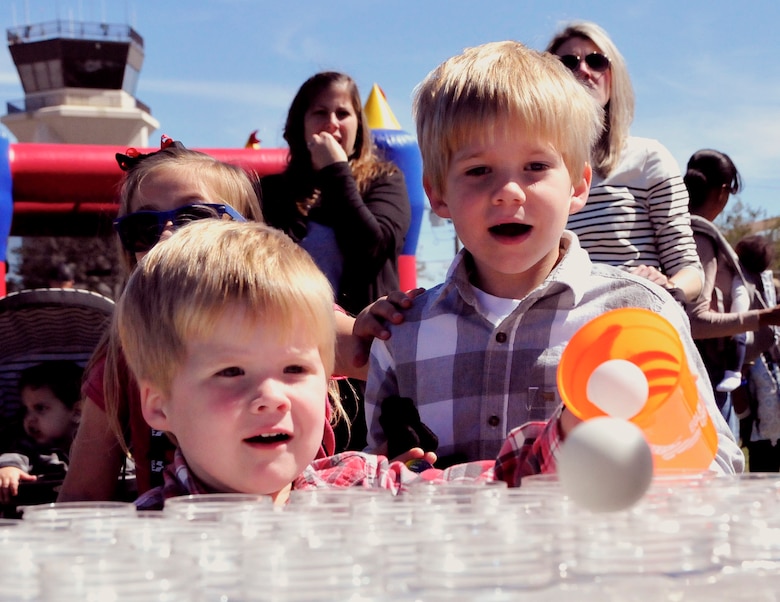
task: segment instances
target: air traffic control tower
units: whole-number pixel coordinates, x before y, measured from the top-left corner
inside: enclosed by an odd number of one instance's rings
[[[22,142],[118,145],[148,148],[150,134],[160,126],[152,116],[148,107],[134,97],[143,60],[143,38],[129,26],[100,23],[89,23],[58,20],[40,24],[16,27],[7,30],[8,46],[18,71],[25,94],[25,99],[7,103],[7,113],[0,121]]]

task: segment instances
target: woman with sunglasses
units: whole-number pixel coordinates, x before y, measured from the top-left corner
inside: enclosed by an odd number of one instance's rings
[[[557,55],[605,110],[604,131],[592,154],[593,180],[588,201],[583,209],[569,218],[568,228],[577,233],[581,243],[594,261],[622,266],[667,288],[681,303],[696,299],[702,288],[703,274],[691,228],[687,193],[678,165],[667,149],[656,140],[629,136],[629,130],[634,114],[634,94],[625,61],[615,45],[602,28],[591,22],[573,22],[555,35],[546,50]]]

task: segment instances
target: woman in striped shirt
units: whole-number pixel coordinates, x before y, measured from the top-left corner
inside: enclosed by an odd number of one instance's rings
[[[593,261],[624,267],[665,287],[681,302],[691,301],[699,296],[703,281],[703,273],[690,224],[687,192],[678,165],[668,150],[656,140],[629,136],[629,129],[634,113],[634,95],[625,61],[605,31],[597,25],[589,22],[570,23],[554,37],[546,49],[558,57],[588,89],[605,111],[605,125],[601,138],[593,150],[592,161],[594,174],[588,201],[584,208],[569,218],[567,227],[577,233],[583,248],[588,251]]]

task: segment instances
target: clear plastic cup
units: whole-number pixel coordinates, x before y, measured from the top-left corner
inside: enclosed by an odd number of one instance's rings
[[[604,517],[594,514],[589,520],[571,524],[576,530],[573,548],[573,557],[568,568],[572,575],[592,577],[639,575],[676,576],[716,571],[721,567],[716,551],[719,538],[717,521],[705,516],[665,516],[622,512]]]
[[[193,576],[196,567],[186,558],[166,559],[148,559],[125,550],[110,555],[100,556],[87,555],[63,557],[49,557],[40,563],[41,602],[121,601],[126,602],[187,602],[198,598],[200,594],[200,583]]]
[[[380,559],[359,549],[349,550],[343,547],[319,548],[313,549],[303,541],[278,542],[276,547],[272,549],[250,546],[246,548],[243,566],[243,589],[241,599],[248,602],[271,600],[277,602],[300,601],[312,602],[340,600],[347,600],[355,602],[374,600],[380,600],[385,589],[378,566]]]
[[[22,520],[28,523],[34,523],[36,527],[57,530],[71,529],[72,524],[81,520],[110,519],[122,517],[134,517],[136,512],[135,504],[128,502],[113,502],[109,501],[99,502],[62,502],[20,507],[23,513]]]
[[[559,579],[556,559],[552,553],[549,540],[534,534],[488,529],[476,529],[470,533],[462,533],[437,541],[430,540],[419,544],[417,556],[417,572],[412,591],[419,591],[424,600],[430,591],[450,590],[460,592],[464,600],[476,595],[499,591],[519,591],[546,588]],[[424,562],[424,559],[435,559],[435,562]]]
[[[226,493],[222,494],[195,494],[171,498],[166,500],[163,512],[168,518],[192,521],[205,521],[218,522],[226,519],[228,515],[261,511],[270,511],[274,505],[271,497],[263,495],[236,493]]]

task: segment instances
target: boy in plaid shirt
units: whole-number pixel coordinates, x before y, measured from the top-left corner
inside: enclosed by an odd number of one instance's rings
[[[422,421],[438,436],[440,465],[494,458],[509,435],[526,467],[519,472],[549,472],[555,469],[555,454],[562,438],[577,421],[562,406],[556,383],[557,363],[566,344],[579,328],[602,312],[621,307],[643,307],[659,313],[678,328],[703,399],[719,434],[719,448],[712,468],[727,472],[742,471],[744,458],[714,402],[707,374],[691,338],[687,317],[670,294],[650,281],[611,267],[592,263],[574,233],[565,230],[568,217],[586,204],[591,180],[590,149],[602,130],[603,113],[586,90],[554,56],[534,51],[516,42],[496,42],[469,49],[439,65],[417,88],[413,105],[423,163],[423,183],[434,213],[451,220],[464,249],[455,257],[444,283],[417,297],[399,325],[387,325],[391,336],[386,340],[377,339],[372,347],[366,393],[366,413],[369,426],[368,450],[381,453],[389,443],[381,425],[381,414],[392,414],[390,402],[399,397],[414,401]]]

